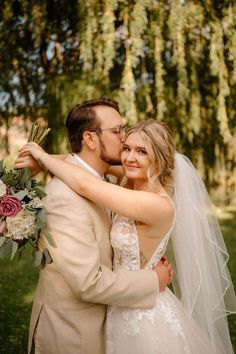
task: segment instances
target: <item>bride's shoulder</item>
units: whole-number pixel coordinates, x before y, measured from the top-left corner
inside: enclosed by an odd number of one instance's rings
[[[159,202],[158,212],[163,219],[163,221],[166,220],[172,220],[176,213],[175,206],[171,197],[167,192],[162,192],[158,193],[158,198],[157,205]]]

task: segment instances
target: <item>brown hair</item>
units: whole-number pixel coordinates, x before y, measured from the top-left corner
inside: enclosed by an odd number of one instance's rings
[[[155,182],[157,178],[170,195],[173,191],[173,181],[174,159],[175,148],[172,133],[170,129],[166,124],[162,122],[158,122],[153,119],[150,119],[145,121],[137,123],[135,126],[129,129],[126,135],[126,139],[131,133],[139,133],[144,140],[147,150],[150,155],[154,155],[154,163],[149,167],[148,174],[149,184],[152,189],[155,189]]]
[[[100,123],[96,116],[96,111],[95,113],[94,107],[99,106],[107,106],[115,109],[119,113],[118,103],[114,100],[103,97],[96,99],[83,101],[81,104],[75,106],[69,113],[66,119],[66,125],[68,132],[68,136],[70,144],[72,151],[77,153],[81,151],[82,145],[83,134],[86,130],[91,131],[100,128]]]

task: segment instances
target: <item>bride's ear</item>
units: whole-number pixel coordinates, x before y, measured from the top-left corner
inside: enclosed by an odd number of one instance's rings
[[[90,150],[95,150],[97,145],[97,136],[95,132],[87,131],[86,130],[83,134],[83,145],[84,145]]]

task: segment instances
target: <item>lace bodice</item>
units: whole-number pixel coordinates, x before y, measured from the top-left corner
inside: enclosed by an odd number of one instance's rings
[[[140,252],[137,232],[136,227],[134,221],[120,215],[116,215],[113,221],[113,225],[111,231],[111,243],[114,253],[113,268],[115,271],[120,269],[125,270],[140,270]],[[157,247],[152,256],[145,267],[145,269],[152,269],[158,262],[165,252],[174,224],[175,220],[175,215],[171,226],[169,230]],[[169,196],[164,195],[167,197],[170,199]],[[172,205],[174,203],[171,201]]]

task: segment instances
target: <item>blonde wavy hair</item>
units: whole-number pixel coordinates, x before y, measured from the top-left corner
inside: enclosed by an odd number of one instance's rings
[[[166,124],[162,122],[158,122],[154,119],[151,119],[138,123],[127,131],[125,141],[129,135],[133,133],[138,133],[143,138],[147,151],[150,156],[154,156],[154,161],[149,168],[147,176],[149,182],[149,186],[152,190],[157,191],[156,185],[155,181],[159,180],[162,185],[170,195],[172,194],[174,189],[173,184],[174,158],[175,148],[172,133],[170,129]],[[122,181],[122,185],[130,188],[131,186],[127,178]]]

